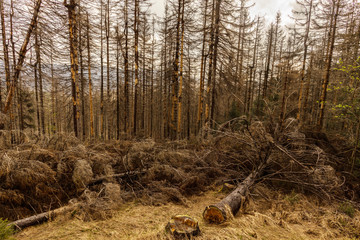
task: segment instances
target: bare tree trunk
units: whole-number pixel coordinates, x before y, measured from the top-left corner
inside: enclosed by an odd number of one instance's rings
[[[74,0],[70,0],[70,4],[67,4],[67,0],[64,0],[64,4],[67,9],[68,9],[69,31],[70,51],[71,69],[72,86],[73,108],[73,126],[76,138],[77,136],[78,138],[78,119],[79,115],[77,107],[79,102],[78,98],[78,92],[79,92],[77,80],[78,80],[78,57],[77,46],[76,15],[76,11],[75,9],[77,5]]]
[[[206,41],[207,31],[206,29],[207,19],[208,0],[205,0],[204,20],[203,21],[203,38],[202,45],[201,60],[200,79],[199,95],[198,104],[198,108],[197,125],[197,129],[200,130],[202,126],[203,110],[204,98],[203,93],[204,95],[204,90],[205,70],[206,61],[205,52]]]
[[[51,90],[51,106],[52,110],[51,117],[51,133],[54,134],[57,132],[57,128],[56,121],[58,117],[57,112],[56,97],[55,97],[57,94],[57,81],[55,80],[54,73],[53,54],[53,43],[51,39],[51,51],[50,56],[51,74],[52,87]]]
[[[87,11],[87,46],[88,64],[88,72],[89,84],[89,104],[90,112],[89,110],[90,120],[90,137],[93,138],[94,136],[94,130],[93,107],[92,88],[91,69],[91,62],[90,43],[90,30],[89,15]]]
[[[220,24],[220,9],[221,1],[223,0],[216,0],[215,19],[215,35],[214,48],[213,61],[212,72],[213,78],[212,87],[211,106],[210,117],[209,122],[210,120],[210,125],[212,128],[214,118],[215,110],[215,90],[216,82],[217,66],[218,46],[219,42]]]
[[[212,74],[213,66],[214,45],[215,31],[215,26],[214,28],[215,22],[214,24],[215,18],[215,1],[217,0],[213,0],[212,5],[211,28],[210,26],[211,32],[210,40],[209,53],[209,63],[208,78],[206,92],[206,98],[205,117],[205,123],[208,127],[210,123],[210,115],[211,97],[211,92],[213,73]]]
[[[8,45],[6,42],[7,38],[6,37],[6,29],[4,17],[5,13],[4,12],[4,5],[3,0],[0,0],[0,8],[1,16],[2,34],[2,39],[4,56],[5,70],[5,75],[7,91],[9,91],[11,83],[10,70],[9,56]]]
[[[142,108],[141,113],[142,111],[141,127],[141,129],[145,135],[146,132],[145,129],[145,122],[146,116],[145,112],[146,100],[146,87],[147,83],[146,76],[146,34],[147,36],[146,29],[146,24],[147,22],[146,15],[144,12],[143,17],[143,29],[142,34],[143,32],[142,41],[143,39],[142,52],[142,59],[143,57],[142,66]]]
[[[38,25],[35,30],[35,42],[36,60],[36,64],[38,72],[39,89],[40,105],[40,119],[39,126],[41,130],[40,132],[44,135],[45,135],[45,122],[44,103],[43,85],[42,76],[42,68],[40,47],[41,41],[41,34],[39,37],[39,30]]]
[[[182,4],[181,21],[181,38],[180,57],[180,61],[179,78],[179,82],[178,101],[178,111],[177,130],[177,138],[179,139],[181,138],[182,116],[182,106],[183,78],[183,69],[184,41],[184,33],[185,29],[184,16],[185,0],[182,0]]]
[[[105,23],[106,35],[106,49],[107,53],[106,57],[107,71],[107,103],[105,108],[105,112],[106,116],[105,117],[106,121],[105,125],[106,127],[106,131],[105,135],[107,135],[107,139],[111,138],[110,133],[111,135],[110,128],[110,116],[109,111],[111,107],[110,100],[110,50],[109,46],[110,30],[110,16],[109,18],[110,12],[110,5],[109,7],[110,2],[111,1],[107,0],[106,13]]]
[[[11,103],[15,89],[15,82],[19,79],[20,73],[25,57],[27,50],[27,46],[31,36],[32,32],[36,25],[37,21],[37,19],[41,4],[42,0],[37,0],[36,4],[35,5],[33,16],[24,41],[20,50],[19,55],[14,74],[13,75],[13,82],[12,82],[5,102],[4,113],[5,114],[9,111]]]
[[[171,136],[170,136],[172,140],[176,139],[177,131],[178,109],[178,102],[179,80],[179,66],[180,44],[181,46],[180,39],[180,31],[182,7],[182,0],[178,0],[178,9],[177,13],[178,15],[177,19],[176,32],[176,41],[175,58],[173,62],[172,86],[172,97],[171,118]]]
[[[310,60],[310,64],[308,67],[308,71],[306,79],[305,95],[304,99],[304,103],[302,107],[303,108],[301,118],[303,119],[300,121],[305,122],[307,119],[308,107],[308,101],[310,89],[310,84],[311,76],[313,65],[313,59],[314,57],[312,53]]]
[[[134,24],[135,44],[134,48],[135,46],[134,52],[135,50],[135,71],[134,100],[133,124],[133,135],[135,136],[137,133],[137,109],[139,80],[139,50],[138,52],[139,40],[139,13],[140,10],[139,5],[139,0],[135,0]]]
[[[81,14],[81,9],[79,5],[79,10],[78,19],[79,19],[78,23],[79,35],[79,48],[80,68],[80,74],[81,94],[81,107],[82,127],[82,139],[85,140],[86,136],[86,123],[85,118],[86,120],[85,111],[85,82],[84,73],[83,54],[83,46],[84,46],[82,38],[82,28],[83,26]]]
[[[319,117],[317,122],[317,126],[316,126],[318,131],[321,131],[323,126],[325,111],[326,102],[327,98],[327,88],[329,83],[331,66],[333,53],[335,44],[337,21],[338,16],[340,7],[340,0],[337,0],[336,9],[333,13],[332,17],[333,21],[333,23],[331,27],[331,30],[329,34],[328,44],[329,48],[329,52],[326,63],[326,69],[324,74],[321,92],[320,101],[320,108]]]
[[[268,50],[266,64],[265,75],[263,89],[263,97],[265,98],[267,95],[268,82],[269,72],[271,57],[272,44],[273,32],[273,24],[271,24],[271,27],[269,33],[270,36],[269,37]]]
[[[34,70],[35,92],[35,99],[36,107],[37,125],[38,135],[42,134],[41,133],[41,123],[40,116],[39,99],[38,82],[38,69],[37,64],[38,66],[38,62],[37,59],[34,65]]]
[[[120,140],[120,49],[119,49],[121,42],[120,44],[119,26],[117,26],[116,29],[116,41],[117,39],[116,46],[116,139]]]
[[[309,8],[310,7],[308,15],[307,24],[306,30],[304,38],[304,53],[302,65],[301,74],[300,87],[299,92],[298,107],[298,111],[297,118],[300,122],[300,126],[302,123],[302,115],[304,110],[302,105],[303,97],[303,92],[305,75],[306,65],[307,56],[308,46],[308,39],[310,31],[311,19],[312,10],[313,4],[313,0],[310,0]]]
[[[125,48],[124,67],[124,72],[125,78],[124,89],[125,103],[124,122],[124,131],[129,134],[130,126],[130,121],[129,102],[129,76],[128,57],[128,0],[125,0],[125,30],[124,28],[125,36]]]
[[[101,67],[100,65],[101,71],[100,75],[101,80],[100,85],[100,138],[105,138],[104,125],[104,65],[103,60],[104,62],[103,55],[103,1],[101,0],[100,3],[101,4],[100,13],[101,17],[100,18],[100,30],[101,34],[100,35],[100,55]]]
[[[150,101],[150,137],[153,137],[153,112],[154,96],[153,98],[154,90],[154,63],[155,59],[154,58],[155,40],[155,18],[153,18],[152,25],[152,34],[153,34],[152,38],[152,42],[151,61],[151,78]],[[162,89],[161,86],[160,89]]]

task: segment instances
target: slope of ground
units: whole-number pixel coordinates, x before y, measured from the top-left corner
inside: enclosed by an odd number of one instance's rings
[[[145,206],[136,202],[126,203],[113,213],[111,218],[99,221],[83,221],[75,214],[70,214],[58,218],[54,221],[39,226],[31,227],[17,234],[14,238],[25,240],[36,239],[40,240],[45,239],[115,239],[172,239],[165,233],[165,225],[174,214],[187,214],[197,219],[201,230],[201,236],[194,238],[199,240],[206,239],[302,239],[360,239],[360,213],[350,207],[347,211],[337,205],[329,205],[324,201],[294,193],[283,194],[258,186],[253,192],[252,197],[242,213],[237,214],[233,220],[221,225],[208,225],[202,219],[202,211],[206,205],[217,202],[224,197],[226,193],[220,193],[216,191],[211,191],[201,195],[190,197],[184,206],[171,203],[159,206]]]

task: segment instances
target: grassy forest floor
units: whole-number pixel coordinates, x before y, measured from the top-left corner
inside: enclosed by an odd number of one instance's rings
[[[277,191],[273,191],[258,185],[255,189],[245,210],[235,216],[235,218],[224,224],[218,225],[212,225],[205,223],[202,219],[202,210],[209,204],[220,201],[227,193],[211,191],[189,198],[185,205],[171,203],[160,206],[148,206],[135,202],[126,203],[113,213],[111,218],[98,221],[83,221],[75,215],[68,214],[59,218],[52,222],[29,228],[15,235],[16,239],[28,240],[33,239],[43,240],[50,239],[146,239],[172,239],[165,233],[165,225],[174,214],[187,214],[199,220],[199,224],[202,234],[195,239],[286,239],[359,239],[354,236],[360,237],[360,215],[358,211],[349,209],[345,214],[341,205],[327,203],[316,198],[295,193],[283,194]]]

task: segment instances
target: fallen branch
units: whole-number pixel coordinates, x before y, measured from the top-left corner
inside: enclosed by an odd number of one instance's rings
[[[8,224],[15,227],[20,230],[24,229],[24,228],[40,224],[49,220],[50,219],[52,219],[57,216],[73,210],[74,209],[79,205],[77,204],[73,205],[72,205],[59,208],[50,211],[35,215],[22,219],[20,219],[14,222]]]
[[[254,185],[255,181],[260,177],[263,171],[266,166],[266,162],[262,162],[248,177],[246,177],[244,181],[239,184],[236,189],[218,203],[214,205],[207,206],[203,213],[203,217],[207,222],[219,224],[224,222],[236,214],[240,209],[243,205],[247,197],[249,192],[249,188]]]

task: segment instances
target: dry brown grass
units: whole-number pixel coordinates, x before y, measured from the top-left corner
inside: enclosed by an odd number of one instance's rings
[[[190,197],[187,206],[170,203],[162,206],[144,206],[135,202],[124,204],[107,220],[85,222],[78,219],[76,215],[74,217],[66,216],[40,226],[28,228],[14,237],[23,240],[37,239],[39,240],[46,239],[120,239],[143,240],[154,239],[159,240],[171,239],[165,232],[165,226],[173,215],[186,214],[198,219],[202,235],[193,239],[204,240],[241,239],[292,239],[296,240],[305,239],[357,239],[360,235],[360,217],[358,211],[353,219],[338,212],[337,207],[325,204],[316,199],[312,199],[293,193],[286,195],[276,192],[272,192],[264,188],[258,187],[254,192],[253,198],[243,213],[239,213],[230,222],[220,225],[209,225],[202,220],[202,212],[205,206],[218,201],[223,197],[225,193],[207,192],[206,195]],[[268,198],[273,200],[265,200]]]

